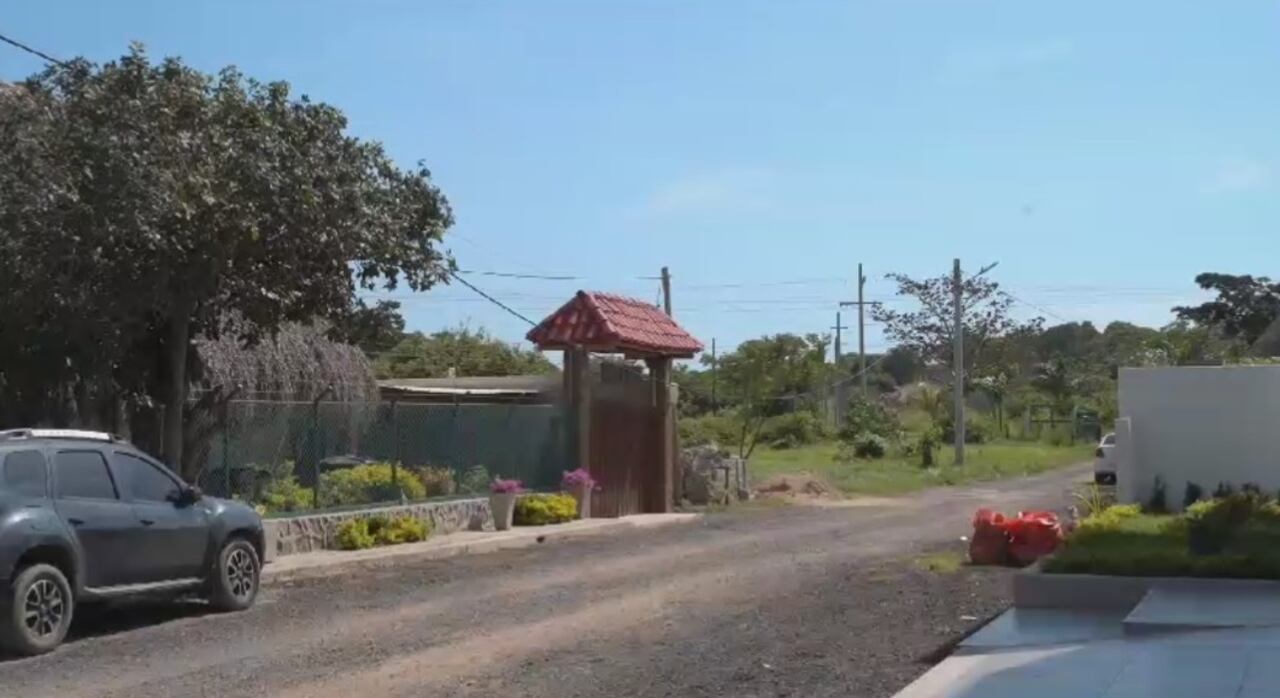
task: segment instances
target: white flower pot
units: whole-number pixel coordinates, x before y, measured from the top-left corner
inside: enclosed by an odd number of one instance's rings
[[[506,530],[511,529],[515,502],[517,497],[517,493],[491,493],[489,500],[495,530]]]
[[[567,493],[571,495],[577,502],[577,511],[579,519],[586,519],[590,518],[591,498],[591,488],[586,486],[578,486],[569,489]]]

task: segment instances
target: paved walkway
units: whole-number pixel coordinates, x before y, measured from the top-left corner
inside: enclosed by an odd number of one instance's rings
[[[279,557],[263,569],[263,581],[268,584],[289,580],[330,575],[356,567],[398,562],[436,560],[467,554],[475,554],[536,546],[551,540],[560,540],[577,536],[634,528],[651,528],[694,521],[701,515],[691,513],[643,514],[617,518],[579,520],[551,526],[517,527],[504,531],[463,531],[431,538],[422,542],[352,551],[325,550]]]
[[[957,652],[900,693],[898,698],[1182,698],[1257,698],[1280,695],[1280,594],[1268,589],[1247,589],[1210,582],[1179,580],[1180,587],[1154,588],[1132,609],[1090,612],[1077,609],[1011,609],[962,643]]]

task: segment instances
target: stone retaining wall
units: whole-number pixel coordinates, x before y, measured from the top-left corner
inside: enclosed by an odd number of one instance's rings
[[[493,530],[488,498],[474,498],[457,500],[395,505],[264,520],[265,556],[267,562],[281,556],[334,548],[337,528],[345,521],[379,515],[391,517],[408,515],[431,522],[434,535],[451,533],[461,530]]]

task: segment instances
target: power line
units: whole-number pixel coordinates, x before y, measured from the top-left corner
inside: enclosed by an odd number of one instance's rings
[[[1000,292],[1012,300],[1028,306],[1062,322],[1071,322],[1071,321],[1059,315],[1040,306],[1020,298],[1006,291],[1002,290]]]
[[[481,296],[516,317],[523,320],[532,326],[536,326],[536,323],[520,313],[489,295],[461,277],[457,272],[450,271],[450,275],[455,279]]]
[[[556,281],[573,281],[584,280],[584,278],[579,276],[565,275],[550,275],[492,271],[460,270],[456,273],[463,274],[470,274],[486,276],[519,279],[551,280]]]
[[[0,34],[0,40],[21,50],[36,56],[50,63],[52,63],[64,68],[70,68],[69,64],[39,50],[33,48],[23,43],[2,34]]]

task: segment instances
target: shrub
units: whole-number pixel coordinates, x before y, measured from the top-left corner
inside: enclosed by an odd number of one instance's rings
[[[476,464],[469,468],[458,478],[456,490],[458,494],[478,494],[488,492],[490,484],[490,476],[485,466]]]
[[[853,450],[856,457],[863,458],[877,459],[884,457],[888,449],[888,441],[879,435],[869,434],[860,437],[853,441]]]
[[[1185,484],[1183,499],[1183,508],[1186,509],[1203,498],[1203,490],[1198,484],[1189,481]]]
[[[535,494],[519,498],[515,504],[513,521],[517,525],[541,525],[559,523],[570,521],[577,517],[577,502],[572,496],[563,494]]]
[[[1080,524],[1081,531],[1085,532],[1094,531],[1113,531],[1122,527],[1125,521],[1142,515],[1142,507],[1136,503],[1126,505],[1112,505],[1083,519]]]
[[[697,418],[682,418],[678,420],[678,430],[682,447],[689,447],[713,444],[723,447],[732,446],[738,444],[741,426],[728,417],[720,415],[705,415]]]
[[[320,476],[320,493],[326,503],[337,505],[361,504],[394,501],[400,500],[402,496],[412,500],[425,498],[425,488],[421,480],[411,471],[398,467],[393,482],[393,469],[391,463],[372,463],[328,472]]]
[[[339,548],[345,550],[356,550],[380,546],[422,541],[430,535],[431,528],[429,523],[407,515],[390,519],[382,514],[369,517],[349,520],[339,526],[336,537]]]
[[[452,495],[456,489],[456,484],[452,470],[445,467],[423,466],[416,469],[416,473],[423,485],[426,497],[432,497]]]
[[[373,534],[378,545],[391,545],[423,541],[430,535],[431,527],[429,523],[411,516],[405,515],[387,521],[379,528],[378,532]]]
[[[1151,495],[1146,505],[1146,512],[1156,514],[1168,513],[1166,485],[1162,477],[1158,475],[1155,478]]]
[[[369,531],[369,519],[360,518],[346,521],[339,526],[336,536],[336,541],[339,548],[343,550],[356,550],[370,548],[375,545],[375,538]]]
[[[932,467],[934,464],[934,452],[939,446],[939,430],[935,428],[929,428],[920,434],[918,439],[917,446],[921,459],[921,467]]]
[[[1219,482],[1212,495],[1214,499],[1222,499],[1228,497],[1234,493],[1234,488],[1231,484],[1224,482]]]
[[[759,441],[777,448],[791,448],[817,442],[826,436],[827,429],[820,419],[808,409],[768,418],[763,424],[759,436]]]
[[[303,511],[311,509],[314,502],[314,489],[301,486],[295,476],[291,474],[268,482],[263,488],[258,502],[266,513]]]
[[[894,439],[902,429],[896,415],[885,407],[880,400],[856,394],[848,403],[844,420],[839,433],[841,439],[851,443],[865,435],[873,435],[888,439]]]
[[[966,419],[965,444],[981,444],[990,441],[996,431],[990,420],[975,415]],[[939,425],[941,432],[941,439],[945,442],[954,442],[954,420],[949,416],[942,420]]]

